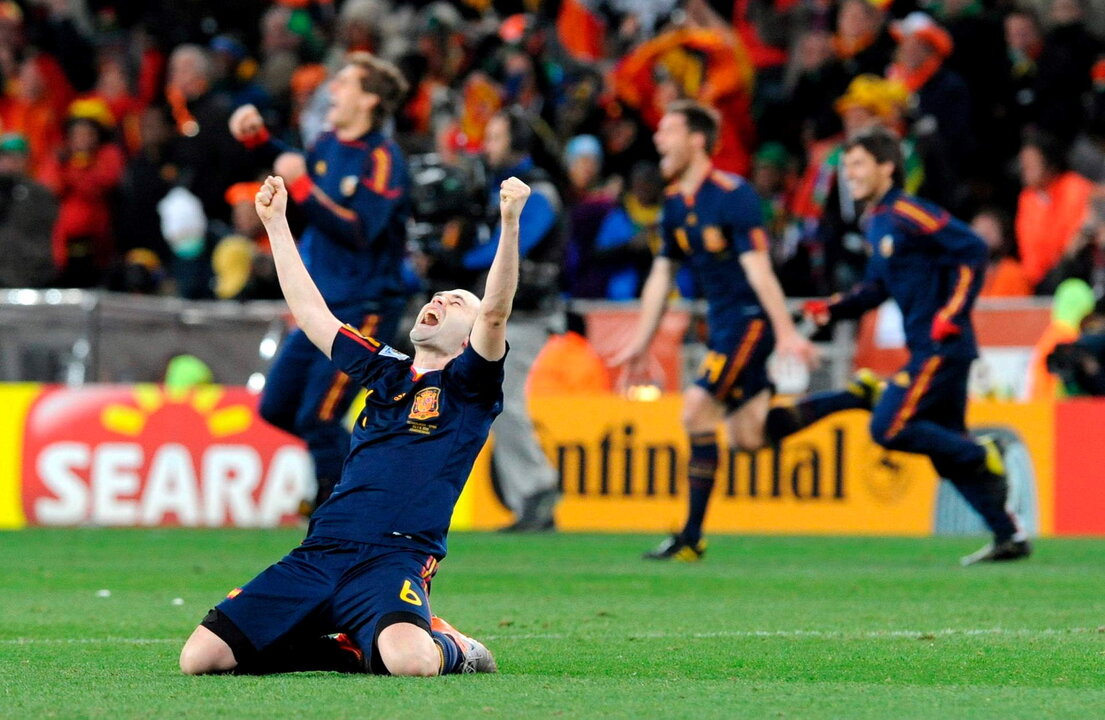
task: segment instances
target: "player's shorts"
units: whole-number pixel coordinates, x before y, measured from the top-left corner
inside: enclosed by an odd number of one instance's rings
[[[232,590],[208,618],[203,624],[229,644],[240,664],[251,655],[304,634],[314,636],[339,632],[347,633],[359,647],[376,655],[375,642],[382,628],[397,622],[408,622],[430,630],[429,587],[438,564],[437,559],[427,554],[405,549],[310,536],[297,548],[242,587]]]
[[[711,327],[707,353],[699,369],[694,383],[708,392],[720,403],[724,405],[728,414],[735,412],[746,402],[764,390],[774,388],[767,373],[767,361],[774,348],[775,338],[769,322],[763,318],[756,318],[735,323],[719,328]]]
[[[931,422],[958,433],[966,433],[967,429],[965,421],[968,383],[972,359],[936,356],[910,357],[909,362],[889,379],[878,405],[873,410],[871,422],[872,433],[878,440],[893,441],[909,423],[921,420]]]

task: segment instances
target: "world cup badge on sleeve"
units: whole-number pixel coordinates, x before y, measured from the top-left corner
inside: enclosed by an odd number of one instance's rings
[[[340,190],[344,197],[351,197],[356,191],[358,180],[357,176],[353,175],[343,177],[340,184]]]

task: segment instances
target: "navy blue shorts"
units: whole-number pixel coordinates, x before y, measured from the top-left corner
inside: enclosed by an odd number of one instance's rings
[[[711,327],[707,354],[699,368],[694,384],[704,389],[726,408],[727,413],[734,413],[746,402],[764,390],[773,388],[767,373],[767,361],[774,348],[774,334],[769,322],[761,317],[716,331]]]
[[[339,632],[347,633],[366,652],[373,648],[379,630],[391,622],[411,622],[429,630],[430,620],[429,593],[430,581],[437,569],[438,560],[427,554],[400,548],[315,537],[309,539],[242,587],[232,591],[215,608],[231,621],[256,651],[263,651],[273,645],[305,634],[315,636]]]

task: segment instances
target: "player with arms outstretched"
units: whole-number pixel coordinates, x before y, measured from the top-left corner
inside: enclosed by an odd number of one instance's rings
[[[731,446],[752,451],[765,445],[764,425],[773,392],[765,366],[773,348],[811,364],[815,352],[810,342],[796,331],[771,264],[759,195],[743,178],[713,169],[710,156],[719,132],[717,112],[689,100],[672,104],[661,120],[653,140],[661,156],[661,172],[670,184],[664,201],[662,219],[663,244],[642,290],[641,313],[635,337],[613,363],[638,366],[643,360],[665,310],[680,262],[688,263],[708,303],[709,351],[694,383],[684,391],[683,424],[690,441],[688,516],[684,528],[644,557],[659,560],[697,561],[706,549],[701,530],[718,465],[717,427],[724,422]]]
[[[1005,507],[1008,489],[1002,453],[994,437],[970,438],[965,422],[969,368],[979,354],[969,314],[983,282],[987,259],[986,245],[970,228],[937,206],[904,193],[901,188],[903,169],[899,138],[879,128],[859,134],[845,144],[844,177],[854,198],[865,204],[865,234],[871,249],[864,280],[849,292],[826,301],[810,301],[805,312],[820,325],[841,318],[856,318],[892,297],[902,311],[910,362],[885,385],[885,391],[871,371],[861,370],[845,391],[814,394],[789,407],[773,408],[768,419],[768,432],[776,442],[832,413],[850,409],[871,409],[871,435],[884,448],[927,455],[940,475],[949,480],[993,532],[993,542],[961,560],[963,565],[1028,557],[1031,549],[1015,518]]]
[[[518,280],[519,217],[531,189],[514,177],[501,183],[502,234],[481,300],[465,289],[438,293],[423,307],[409,335],[416,349],[414,360],[343,323],[330,311],[299,257],[284,214],[288,195],[281,179],[270,177],[257,195],[257,208],[269,235],[282,290],[301,330],[333,363],[369,392],[338,484],[330,498],[315,511],[304,543],[213,608],[182,649],[179,666],[188,675],[221,672],[259,673],[319,669],[427,676],[463,672],[495,672],[496,663],[486,648],[429,613],[429,584],[446,550],[446,537],[453,508],[496,415],[501,411],[506,326]]]

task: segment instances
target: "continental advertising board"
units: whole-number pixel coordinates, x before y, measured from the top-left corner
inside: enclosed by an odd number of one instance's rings
[[[0,385],[0,527],[55,525],[258,527],[297,523],[297,502],[312,492],[311,461],[299,441],[268,426],[256,416],[256,396],[240,388],[210,388],[174,395],[156,386],[89,386],[78,389],[39,385]],[[872,534],[919,535],[978,531],[977,520],[923,458],[885,451],[869,442],[864,412],[836,415],[789,440],[778,452],[766,450],[753,454],[724,451],[707,525],[715,532]],[[680,398],[668,395],[654,402],[634,402],[614,396],[544,399],[532,403],[540,439],[559,473],[564,497],[556,517],[564,530],[665,532],[677,526],[685,510],[687,448],[679,423]],[[1071,472],[1057,485],[1053,469],[1081,467],[1080,453],[1093,451],[1093,444],[1072,447],[1055,428],[1105,414],[1105,403],[1086,403],[1074,417],[1063,405],[972,404],[969,418],[973,429],[1002,433],[1008,442],[1014,504],[1034,533],[1105,533],[1097,482],[1090,471]],[[512,517],[495,496],[490,452],[484,449],[453,517],[455,529],[491,529],[507,524]]]

